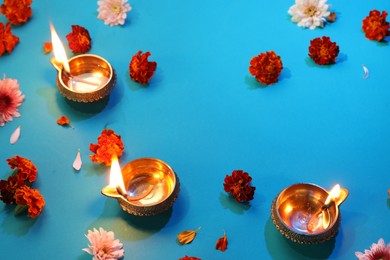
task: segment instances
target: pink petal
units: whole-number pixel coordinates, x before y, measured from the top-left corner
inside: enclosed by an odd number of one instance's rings
[[[20,128],[22,127],[18,126],[14,131],[11,136],[10,138],[10,142],[11,144],[15,144],[18,140],[20,136]]]
[[[79,149],[75,159],[73,163],[73,168],[78,171],[81,169],[82,163],[80,151]]]

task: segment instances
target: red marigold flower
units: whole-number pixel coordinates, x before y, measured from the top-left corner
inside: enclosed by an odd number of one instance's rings
[[[252,200],[254,197],[254,192],[256,188],[251,186],[250,185],[252,179],[247,172],[245,172],[242,170],[234,170],[231,176],[227,175],[226,176],[224,180],[224,190],[229,193],[235,198],[237,202],[246,202]]]
[[[44,198],[43,197],[37,189],[32,189],[26,185],[16,190],[14,197],[17,204],[21,206],[29,208],[28,209],[28,216],[34,218],[40,215],[41,212],[45,204]]]
[[[4,2],[0,7],[0,13],[1,13],[6,16],[6,17],[12,24],[16,25],[24,23],[28,21],[28,20],[32,15],[32,10],[30,6],[32,4],[32,0],[4,0]]]
[[[321,38],[316,38],[310,41],[309,51],[309,55],[313,60],[316,63],[320,65],[335,63],[337,57],[339,53],[339,47],[335,42],[331,42],[329,37],[324,36]]]
[[[199,258],[192,256],[185,256],[181,258],[178,259],[181,260],[201,260],[201,258]]]
[[[381,14],[378,10],[371,10],[369,14],[369,16],[365,17],[362,22],[362,29],[365,33],[365,37],[371,40],[382,41],[385,37],[389,35],[389,30],[390,26],[386,19],[388,13],[384,11],[383,10]]]
[[[280,57],[273,51],[268,51],[270,52],[261,53],[257,56],[253,57],[250,62],[249,71],[256,79],[258,81],[262,84],[270,85],[277,82],[279,76],[283,68],[283,65]]]
[[[33,164],[31,160],[19,156],[15,156],[6,160],[8,163],[11,169],[13,169],[17,168],[16,175],[18,179],[18,180],[23,181],[23,182],[27,180],[31,183],[35,181],[37,176],[37,167]]]
[[[122,154],[124,149],[124,145],[122,141],[121,136],[116,134],[113,130],[109,129],[104,129],[101,134],[98,138],[98,144],[90,144],[90,151],[96,154],[89,156],[93,162],[103,163],[107,166],[110,166],[113,155],[120,157]]]
[[[72,25],[72,32],[69,33],[66,37],[68,41],[69,48],[71,49],[73,53],[81,53],[81,54],[85,53],[89,51],[91,47],[91,38],[89,34],[88,30],[81,26],[76,25]]]
[[[9,176],[7,180],[8,181],[2,180],[0,180],[0,200],[7,204],[14,204],[15,200],[14,195],[17,189],[25,185],[25,183],[21,180],[16,177],[18,176]]]
[[[6,50],[9,53],[11,53],[14,48],[19,41],[19,37],[16,36],[12,34],[12,29],[10,24],[9,22],[5,25],[2,23],[0,23],[0,55],[1,57]]]
[[[129,65],[129,72],[130,76],[133,80],[142,84],[147,84],[149,80],[153,77],[154,71],[156,70],[157,64],[156,62],[150,62],[149,63],[148,58],[151,54],[150,52],[147,52],[143,54],[142,55],[142,51],[138,51],[132,58],[132,59]]]

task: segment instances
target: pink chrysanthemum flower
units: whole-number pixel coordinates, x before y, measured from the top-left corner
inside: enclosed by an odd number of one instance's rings
[[[24,96],[19,89],[19,84],[17,80],[3,77],[3,80],[0,80],[0,126],[4,126],[7,121],[12,121],[13,117],[20,117],[20,113],[18,112],[18,108],[24,100]]]
[[[127,15],[126,13],[132,9],[130,5],[127,2],[127,0],[100,0],[96,3],[98,3],[98,19],[103,20],[106,25],[114,26],[119,24],[122,25],[125,23],[125,18],[126,20]]]
[[[93,256],[93,260],[112,260],[121,259],[124,255],[124,250],[122,249],[123,245],[119,239],[114,240],[114,233],[111,231],[107,232],[102,228],[100,226],[99,231],[94,228],[93,231],[89,230],[87,235],[85,235],[88,239],[91,244],[89,248],[85,248],[82,250]]]
[[[359,252],[355,252],[356,257],[360,260],[380,260],[378,259],[386,260],[390,260],[390,243],[386,245],[383,239],[381,238],[380,237],[377,244],[373,243],[370,248],[370,250],[365,250],[364,253]]]

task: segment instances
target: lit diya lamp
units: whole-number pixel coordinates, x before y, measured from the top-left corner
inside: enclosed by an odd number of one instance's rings
[[[171,207],[177,198],[180,190],[180,186],[179,181],[175,173],[169,165],[160,160],[152,158],[143,158],[134,160],[130,162],[121,170],[116,155],[112,159],[109,184],[101,190],[102,194],[109,197],[117,199],[122,209],[131,214],[141,216],[150,216],[159,214],[165,211]]]
[[[78,102],[92,102],[97,101],[107,96],[114,87],[116,82],[116,75],[114,70],[108,61],[99,56],[90,54],[84,54],[75,56],[68,60],[65,49],[61,41],[52,24],[50,24],[51,35],[53,48],[54,57],[51,58],[51,62],[58,72],[56,80],[56,84],[61,94],[68,99]]]
[[[322,243],[332,238],[337,234],[341,219],[339,208],[340,204],[348,197],[348,190],[336,185],[331,191],[327,191],[321,187],[311,184],[295,184],[286,188],[279,193],[272,202],[271,217],[276,228],[287,238],[295,242],[302,244],[315,244]]]

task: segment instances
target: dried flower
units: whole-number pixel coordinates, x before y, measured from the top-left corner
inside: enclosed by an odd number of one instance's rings
[[[2,180],[0,180],[0,200],[7,204],[14,204],[15,200],[14,196],[17,189],[25,185],[25,183],[16,176],[9,176],[7,180],[8,181]]]
[[[19,180],[24,181],[28,180],[31,183],[35,181],[37,176],[37,167],[33,164],[31,160],[30,160],[17,155],[13,157],[6,160],[8,163],[11,169],[13,169],[17,168],[17,170],[15,174]]]
[[[6,122],[13,120],[13,117],[20,117],[20,113],[18,112],[18,108],[22,103],[24,99],[24,95],[22,93],[19,89],[19,84],[17,80],[3,77],[4,79],[0,81],[0,126],[4,126]]]
[[[226,233],[224,233],[224,236],[218,239],[216,243],[216,249],[221,251],[224,252],[227,248],[228,241],[227,238]]]
[[[90,50],[91,46],[91,38],[89,34],[88,30],[81,26],[77,25],[72,25],[72,32],[69,33],[66,37],[68,41],[69,48],[71,49],[74,54],[78,53],[82,54],[87,52]]]
[[[6,17],[12,24],[16,25],[24,23],[28,21],[28,20],[32,15],[32,10],[30,6],[32,4],[32,0],[4,0],[4,2],[0,7],[0,13],[1,13],[6,16]]]
[[[330,12],[329,16],[326,17],[327,22],[328,22],[332,23],[336,20],[337,16],[335,12]]]
[[[11,53],[14,48],[19,41],[19,37],[16,36],[12,34],[12,30],[11,26],[9,22],[4,25],[4,24],[0,22],[0,56],[1,56],[6,52]],[[1,112],[1,108],[0,110]]]
[[[127,16],[127,14],[126,13],[132,9],[130,5],[127,2],[127,0],[100,0],[96,3],[98,3],[98,19],[103,20],[106,25],[114,26],[117,25],[123,25]]]
[[[45,55],[46,54],[49,53],[53,50],[53,46],[51,42],[44,42],[43,46],[44,50]]]
[[[181,260],[201,260],[201,258],[199,258],[192,256],[185,256],[181,258],[178,259]]]
[[[250,62],[249,71],[261,84],[265,84],[269,85],[277,82],[279,76],[283,68],[283,65],[280,57],[275,54],[274,50],[269,52],[261,53],[257,56],[253,57]]]
[[[383,10],[381,14],[378,10],[371,10],[369,14],[369,16],[365,17],[362,22],[362,29],[365,33],[365,37],[371,40],[382,41],[385,37],[390,35],[389,31],[390,27],[389,22],[385,21],[388,13],[384,11]]]
[[[313,60],[316,63],[320,65],[324,65],[334,63],[336,62],[336,57],[338,56],[339,52],[339,47],[335,42],[331,42],[329,37],[324,36],[321,38],[316,38],[310,41],[309,51],[309,55]]]
[[[227,175],[226,176],[224,180],[224,190],[229,193],[235,198],[237,202],[246,202],[252,200],[254,197],[254,192],[256,188],[251,186],[250,185],[252,179],[247,172],[245,172],[242,170],[234,170],[231,176]]]
[[[182,245],[191,243],[194,239],[196,235],[200,228],[200,226],[198,229],[194,230],[186,230],[179,233],[177,237],[178,242]]]
[[[370,250],[365,250],[364,253],[360,252],[355,252],[356,257],[360,260],[377,260],[381,259],[386,260],[390,259],[390,243],[386,245],[382,237],[378,240],[378,244],[373,243],[370,248]]]
[[[122,141],[121,136],[116,134],[113,130],[109,129],[104,129],[101,134],[98,138],[98,144],[90,144],[90,151],[96,154],[90,155],[90,157],[93,162],[103,163],[107,166],[111,166],[111,158],[115,155],[119,158],[122,154],[124,149],[124,145]]]
[[[326,4],[326,0],[296,0],[294,5],[289,8],[288,13],[292,16],[291,20],[297,23],[298,26],[306,28],[314,29],[317,27],[323,27],[326,20],[330,13],[328,10],[330,6]]]
[[[63,126],[67,126],[67,125],[72,128],[74,127],[70,124],[70,122],[69,118],[65,116],[60,116],[62,117],[58,118],[56,122],[58,122],[56,123]]]
[[[27,208],[28,210],[28,216],[33,218],[38,217],[41,213],[45,204],[44,198],[43,197],[37,189],[32,189],[26,185],[16,190],[14,197],[16,202],[20,208]],[[18,207],[16,210],[19,211]]]
[[[87,248],[81,249],[84,251],[93,256],[93,260],[110,260],[119,259],[124,256],[124,252],[123,245],[119,239],[114,240],[114,233],[111,231],[107,232],[100,226],[99,231],[94,227],[93,231],[89,230],[87,235],[85,235],[88,239],[91,244]]]
[[[153,77],[154,71],[156,70],[157,64],[156,62],[150,62],[149,63],[148,58],[151,54],[150,52],[147,52],[143,54],[142,55],[142,51],[138,51],[132,58],[132,59],[129,65],[129,72],[130,76],[133,80],[142,84],[147,84],[149,80]]]

